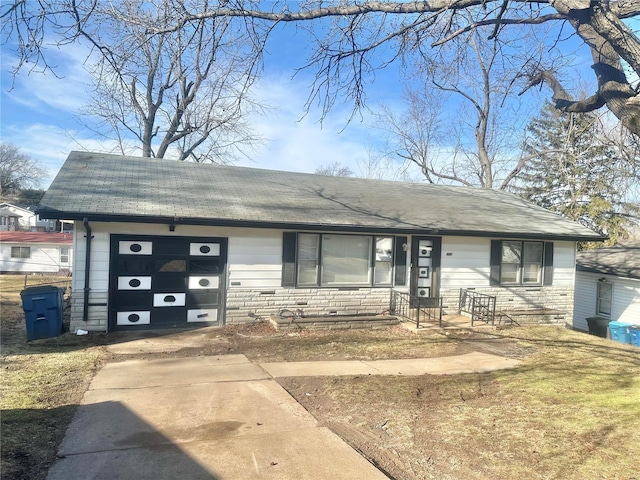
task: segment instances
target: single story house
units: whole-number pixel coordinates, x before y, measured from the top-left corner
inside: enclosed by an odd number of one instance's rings
[[[0,272],[5,273],[67,273],[71,271],[73,262],[72,251],[73,235],[69,233],[0,231]]]
[[[573,326],[579,330],[588,331],[588,318],[601,319],[605,321],[617,321],[640,326],[640,241],[581,252],[577,253],[575,300]]]
[[[49,220],[41,220],[33,210],[4,202],[0,204],[0,231],[48,232],[56,230],[56,222]]]
[[[445,310],[456,311],[462,288],[495,295],[498,308],[520,309],[547,308],[563,313],[550,321],[563,322],[573,317],[576,242],[603,239],[591,230],[502,191],[327,176],[72,151],[42,200],[38,212],[45,218],[74,220],[74,266],[71,327],[103,331],[245,322],[277,313],[282,307],[306,315],[371,315],[389,311],[391,291],[408,292],[416,298],[442,297]]]

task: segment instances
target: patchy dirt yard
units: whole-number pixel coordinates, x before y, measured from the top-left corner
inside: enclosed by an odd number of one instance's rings
[[[1,312],[2,369],[0,405],[2,409],[2,479],[44,479],[66,429],[93,375],[103,363],[132,359],[242,353],[255,362],[319,360],[418,358],[455,355],[479,351],[521,359],[525,364],[518,369],[481,374],[443,376],[393,377],[364,376],[281,379],[280,383],[321,422],[328,426],[395,480],[429,479],[609,479],[640,480],[640,350],[556,327],[518,328],[485,331],[438,331],[417,335],[399,327],[371,331],[308,332],[295,330],[276,332],[265,322],[178,332],[92,334],[80,337],[68,334],[49,340],[27,342],[19,295],[24,277],[1,278],[2,297]]]

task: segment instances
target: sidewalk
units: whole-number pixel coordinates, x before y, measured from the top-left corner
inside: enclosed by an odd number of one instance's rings
[[[371,480],[388,478],[329,430],[323,427],[260,367],[251,363],[242,354],[228,356],[129,361],[107,364],[95,377],[67,432],[59,451],[59,458],[49,472],[46,480],[105,479],[193,480],[244,479],[302,479]]]
[[[521,362],[517,360],[496,355],[477,352],[473,352],[468,354],[455,356],[421,359],[379,360],[373,361],[341,361],[319,362],[284,362],[264,363],[260,366],[273,377],[316,376],[363,375],[420,375],[429,374],[434,375],[484,372],[517,367]]]
[[[254,364],[242,355],[233,355],[151,360],[133,360],[108,364],[97,373],[84,397],[59,449],[59,458],[49,471],[47,480],[104,479],[166,480],[179,478],[192,480],[289,479],[375,480],[388,478],[327,428],[323,427],[275,381],[274,377],[325,375],[400,375],[449,374],[512,368],[518,361],[494,355],[472,353],[465,355],[441,358],[374,361],[304,362]]]

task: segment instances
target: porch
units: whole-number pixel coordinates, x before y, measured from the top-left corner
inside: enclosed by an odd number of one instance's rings
[[[496,297],[468,289],[460,289],[457,309],[446,313],[443,309],[443,301],[441,297],[421,297],[395,290],[391,291],[389,310],[381,314],[363,315],[334,315],[304,316],[302,310],[294,311],[282,308],[276,315],[270,315],[270,321],[277,330],[294,328],[299,329],[331,329],[382,328],[399,324],[412,331],[419,331],[437,329],[451,329],[489,327],[512,325],[520,326],[520,322],[529,323],[557,323],[564,319],[564,312],[550,309],[533,308],[524,310],[496,310]]]
[[[445,313],[442,306],[442,298],[438,297],[419,297],[411,295],[409,293],[393,290],[391,294],[390,309],[390,313],[395,315],[402,320],[402,325],[406,328],[412,331],[418,331],[432,329],[446,329],[467,328],[472,326],[472,318],[461,311],[449,313]]]

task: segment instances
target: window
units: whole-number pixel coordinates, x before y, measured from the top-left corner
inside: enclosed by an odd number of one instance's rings
[[[392,285],[393,265],[393,239],[390,237],[375,237],[375,256],[374,279],[374,285]]]
[[[321,271],[321,286],[350,285],[369,285],[371,281],[370,273],[371,269],[371,253],[372,237],[366,237],[343,235],[323,235],[321,253],[322,264]]]
[[[319,235],[300,234],[298,237],[298,255],[297,253],[298,269],[297,276],[299,285],[316,285],[318,281],[319,249]]]
[[[613,284],[610,283],[603,280],[598,282],[597,287],[597,297],[596,314],[601,315],[607,317],[611,317],[612,298],[613,288]]]
[[[502,241],[496,240],[491,243],[491,285],[551,285],[553,276],[553,242],[520,241],[508,240]]]
[[[12,246],[11,249],[11,258],[30,258],[30,247],[18,246]]]
[[[67,247],[61,247],[60,250],[60,263],[64,264],[69,263],[69,248]]]
[[[501,284],[541,285],[542,281],[543,255],[543,242],[538,242],[503,241],[502,247]]]
[[[295,260],[296,285],[301,287],[310,286],[391,286],[393,282],[394,237],[380,237],[356,235],[332,234],[294,234],[286,233],[284,242],[297,240]],[[285,251],[283,257],[286,270],[287,264],[293,264],[292,259]]]

